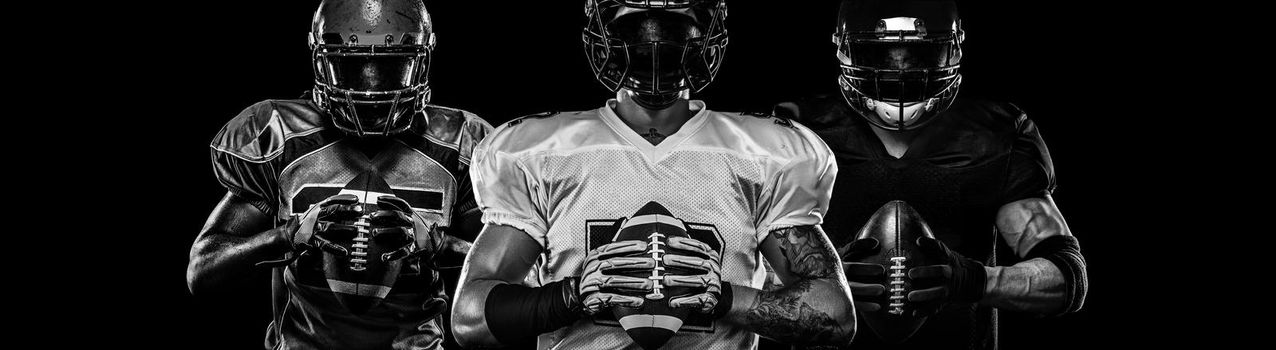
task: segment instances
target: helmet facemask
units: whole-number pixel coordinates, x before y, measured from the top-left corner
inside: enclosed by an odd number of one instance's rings
[[[712,81],[721,65],[727,42],[725,26],[725,3],[717,1],[633,1],[596,0],[588,2],[586,10],[588,21],[583,33],[587,56],[597,79],[609,90],[616,91],[625,88],[635,92],[635,101],[645,108],[655,110],[667,108],[690,92],[699,92]]]
[[[907,130],[919,128],[951,105],[960,87],[961,77],[959,70],[962,55],[960,45],[963,35],[958,22],[954,20],[949,30],[928,31],[923,19],[909,17],[880,18],[872,30],[856,30],[843,23],[832,40],[838,45],[838,58],[841,63],[840,87],[848,104],[874,125],[889,130]]]
[[[334,33],[326,33],[317,39],[312,35],[312,54],[315,78],[314,100],[332,115],[335,127],[359,136],[383,136],[403,131],[410,127],[412,115],[430,100],[429,73],[434,37],[431,33],[427,38],[405,33],[397,38],[392,33],[380,38],[368,38],[353,34],[344,38]],[[371,44],[360,43],[378,39],[379,43]]]

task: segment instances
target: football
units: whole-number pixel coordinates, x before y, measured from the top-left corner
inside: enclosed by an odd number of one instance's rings
[[[861,258],[856,262],[878,264],[886,268],[886,282],[887,292],[877,300],[872,300],[882,305],[880,310],[873,312],[859,312],[862,319],[880,339],[890,343],[901,343],[913,335],[925,322],[927,318],[912,316],[906,297],[913,288],[911,279],[906,274],[911,267],[935,264],[923,256],[917,245],[917,239],[921,237],[935,238],[932,231],[914,208],[899,200],[887,203],[875,212],[857,235],[855,239],[873,238],[879,241],[879,250],[876,254]]]
[[[344,254],[336,254],[325,250],[322,255],[323,270],[326,283],[340,304],[353,314],[360,315],[377,306],[389,293],[394,285],[402,267],[402,260],[385,261],[380,257],[412,242],[407,237],[390,237],[394,235],[373,236],[370,227],[374,226],[368,215],[381,208],[376,197],[393,193],[388,184],[375,172],[370,171],[361,174],[340,190],[340,194],[352,194],[358,196],[361,203],[357,208],[360,216],[347,218],[340,223],[357,227],[355,231],[342,230],[319,233],[321,237],[345,249]]]
[[[611,311],[622,327],[632,339],[644,349],[650,350],[659,348],[681,329],[684,322],[693,311],[688,308],[670,308],[667,300],[675,297],[704,292],[703,288],[689,288],[683,287],[671,288],[660,285],[660,278],[666,274],[695,274],[699,272],[684,269],[662,266],[663,255],[672,251],[665,245],[669,237],[688,237],[686,225],[683,221],[672,216],[666,208],[655,202],[649,202],[631,217],[624,221],[612,240],[614,242],[633,240],[647,242],[647,249],[640,255],[650,257],[656,261],[655,268],[622,270],[617,273],[635,277],[648,278],[657,284],[650,293],[638,294],[615,291],[610,292],[643,297],[645,301],[641,307],[635,308],[620,306],[612,307]],[[707,256],[684,251],[676,251],[677,254],[707,258]]]

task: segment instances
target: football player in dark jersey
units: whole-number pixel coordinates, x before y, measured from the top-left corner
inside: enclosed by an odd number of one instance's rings
[[[781,119],[714,111],[689,96],[713,80],[726,49],[726,4],[721,0],[585,0],[587,22],[582,34],[595,77],[617,96],[595,110],[537,115],[511,121],[492,132],[475,150],[472,175],[485,226],[466,261],[453,312],[453,333],[467,346],[505,346],[538,337],[541,349],[730,349],[755,349],[760,335],[787,343],[827,345],[848,343],[856,330],[853,306],[834,247],[819,228],[837,168],[829,149],[809,128]],[[768,261],[787,286],[779,290],[761,291]],[[641,227],[652,227],[647,241],[614,239]],[[645,310],[639,314],[616,315],[631,310]],[[685,230],[686,236],[667,234]]]
[[[876,254],[880,243],[870,239],[852,242],[873,213],[889,201],[902,200],[916,209],[938,239],[917,241],[926,257],[946,263],[911,268],[906,273],[916,287],[899,302],[912,317],[930,316],[917,333],[901,343],[890,344],[871,332],[859,332],[854,348],[949,349],[996,349],[998,309],[1056,316],[1081,309],[1087,290],[1085,263],[1076,241],[1050,195],[1055,186],[1054,171],[1047,148],[1034,122],[1012,104],[955,98],[962,79],[958,71],[963,33],[954,1],[896,0],[847,0],[842,3],[834,40],[842,69],[840,78],[841,96],[829,95],[777,105],[776,113],[798,120],[816,131],[834,151],[841,170],[824,226],[840,250],[860,314],[882,311],[891,302],[887,297],[896,286],[887,282],[887,269],[881,265],[852,262],[860,257]]]
[[[192,293],[205,293],[239,278],[258,265],[273,266],[273,316],[264,346],[272,349],[441,349],[445,328],[441,321],[447,300],[436,268],[457,265],[480,226],[468,173],[470,150],[492,127],[469,112],[429,104],[428,72],[435,40],[429,14],[420,0],[349,1],[325,0],[314,14],[310,35],[315,83],[311,100],[268,100],[252,105],[227,123],[210,144],[215,176],[228,191],[210,215],[191,250],[186,280]]]

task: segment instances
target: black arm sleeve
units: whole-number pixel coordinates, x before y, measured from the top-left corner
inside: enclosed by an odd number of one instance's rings
[[[549,283],[537,288],[508,284],[496,285],[489,293],[484,306],[485,317],[491,333],[503,344],[516,344],[529,338],[570,325],[581,317],[581,307],[577,297],[577,287],[578,283],[576,278],[568,278],[563,280]]]
[[[1025,255],[1025,259],[1042,258],[1048,260],[1061,270],[1065,281],[1065,308],[1058,314],[1064,314],[1079,311],[1083,306],[1088,290],[1088,280],[1085,260],[1080,251],[1078,240],[1072,236],[1064,236],[1060,235],[1050,237],[1038,243]]]

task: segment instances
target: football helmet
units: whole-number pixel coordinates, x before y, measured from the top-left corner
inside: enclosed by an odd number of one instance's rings
[[[958,91],[962,80],[959,70],[962,54],[960,45],[965,38],[953,0],[848,0],[841,3],[838,26],[833,37],[841,67],[839,82],[843,95],[850,106],[874,125],[889,130],[906,130],[919,128],[950,106]]]
[[[635,101],[647,109],[663,109],[671,105],[687,92],[699,92],[713,80],[721,66],[727,44],[726,18],[727,8],[724,0],[588,0],[585,9],[587,21],[582,34],[586,55],[596,79],[613,92],[625,88],[636,92]]]
[[[431,19],[421,0],[324,0],[314,14],[309,37],[315,81],[313,98],[319,107],[330,114],[336,127],[359,136],[388,135],[410,128],[412,115],[431,98],[428,74],[435,41]]]

